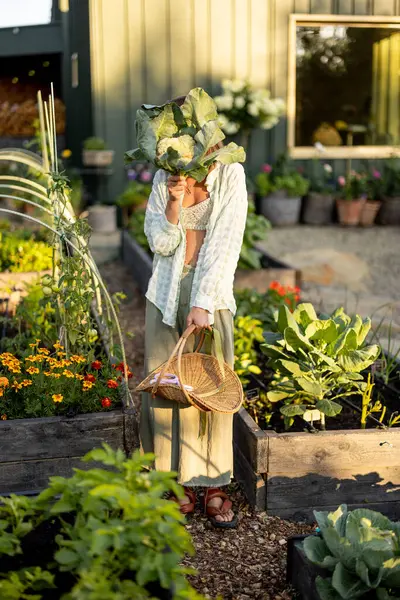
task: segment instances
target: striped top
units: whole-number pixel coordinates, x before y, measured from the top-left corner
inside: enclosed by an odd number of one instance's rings
[[[209,321],[212,325],[214,312],[221,309],[229,309],[234,315],[236,308],[233,292],[233,280],[242,244],[247,212],[247,194],[244,167],[238,163],[223,165],[217,162],[216,167],[208,174],[205,183],[210,199],[211,206],[206,235],[199,254],[193,281],[190,306],[206,309],[209,313]],[[180,219],[177,225],[171,223],[166,219],[165,210],[168,202],[167,173],[160,169],[155,176],[152,190],[147,207],[144,230],[151,249],[154,254],[153,270],[146,296],[163,314],[163,322],[171,327],[175,327],[178,308],[181,276],[184,265],[186,245],[186,230],[182,221],[182,205],[180,209]]]

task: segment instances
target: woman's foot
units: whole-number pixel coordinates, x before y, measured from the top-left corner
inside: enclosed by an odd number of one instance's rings
[[[237,519],[232,509],[232,503],[224,492],[218,488],[210,488],[206,490],[204,500],[205,508],[205,512],[209,518],[214,527],[221,528],[235,528],[237,524]]]

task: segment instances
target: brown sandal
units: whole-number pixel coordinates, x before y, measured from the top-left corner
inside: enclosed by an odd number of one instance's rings
[[[187,515],[193,513],[195,509],[196,498],[196,494],[191,490],[188,488],[184,487],[184,494],[188,497],[190,502],[180,505],[180,512],[185,515]],[[176,496],[172,496],[171,499],[179,504],[179,500]]]
[[[215,517],[219,515],[225,515],[232,507],[232,503],[226,493],[218,488],[208,488],[205,493],[204,498],[204,511],[207,516],[214,527],[219,528],[236,528],[237,524],[237,519],[236,515],[231,521],[217,521]],[[220,498],[224,501],[220,508],[208,506],[208,503],[215,498]]]

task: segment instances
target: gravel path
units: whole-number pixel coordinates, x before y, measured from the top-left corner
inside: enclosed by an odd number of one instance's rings
[[[221,597],[225,600],[292,600],[292,594],[286,583],[286,551],[287,539],[294,535],[311,532],[312,528],[305,525],[287,522],[274,517],[269,517],[264,513],[253,513],[237,485],[233,484],[229,491],[239,518],[239,525],[236,531],[224,531],[214,530],[203,516],[199,507],[187,527],[192,536],[196,552],[195,556],[186,558],[183,565],[197,569],[197,575],[191,577],[191,584],[207,598]],[[132,389],[143,377],[144,315],[144,301],[133,282],[129,273],[120,262],[112,262],[101,266],[100,270],[111,292],[123,291],[127,297],[120,309],[120,321],[124,332],[128,363],[134,373],[131,383]],[[136,395],[135,399],[138,406],[139,401]]]

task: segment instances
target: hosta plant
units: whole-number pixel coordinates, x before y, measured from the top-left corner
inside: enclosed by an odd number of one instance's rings
[[[213,99],[201,88],[195,88],[190,91],[181,107],[173,101],[160,106],[144,105],[136,112],[136,132],[138,148],[125,153],[127,162],[138,160],[144,160],[170,173],[193,177],[198,181],[204,180],[208,173],[210,166],[216,161],[226,164],[245,161],[245,150],[232,142],[225,146],[219,147],[225,136],[218,122],[217,108]]]
[[[357,315],[351,319],[341,307],[330,316],[318,318],[313,306],[307,302],[298,305],[292,314],[285,305],[280,307],[270,331],[265,333],[265,343],[260,347],[269,358],[269,365],[276,373],[267,398],[272,402],[281,402],[280,412],[284,415],[286,427],[292,426],[295,415],[303,415],[309,408],[318,409],[321,414],[321,425],[325,425],[325,416],[334,417],[341,412],[343,406],[338,402],[342,397],[357,394],[361,396],[366,385],[361,373],[375,362],[380,353],[380,348],[376,345],[365,346],[365,340],[371,326],[370,318],[362,319]]]
[[[342,505],[334,512],[314,512],[322,537],[310,536],[304,540],[304,551],[309,561],[333,573],[330,577],[324,578],[317,576],[316,585],[321,600],[352,600],[358,598],[364,598],[370,600],[392,600],[400,598],[400,523],[393,522],[378,512],[366,509],[358,509],[348,513],[346,505]]]

